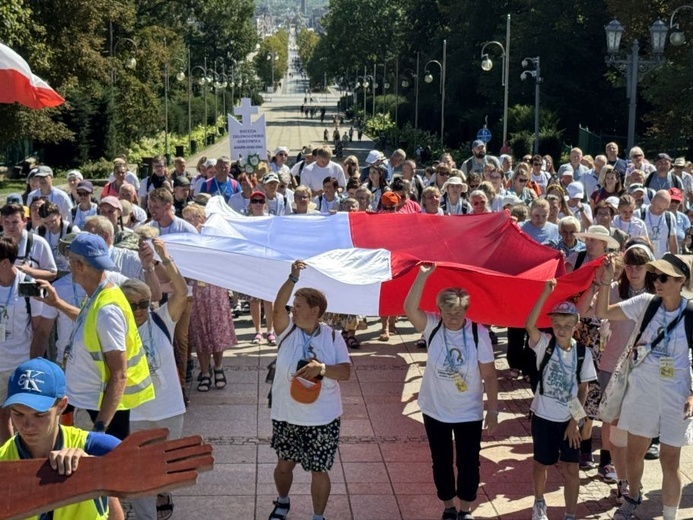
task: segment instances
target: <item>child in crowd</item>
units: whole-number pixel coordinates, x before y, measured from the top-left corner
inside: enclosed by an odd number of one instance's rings
[[[535,498],[531,520],[548,520],[544,495],[548,467],[561,460],[561,469],[565,482],[564,492],[565,510],[564,520],[575,520],[579,488],[580,422],[585,416],[584,406],[588,382],[598,379],[589,349],[577,344],[573,338],[579,319],[578,309],[571,302],[561,302],[554,307],[551,313],[552,334],[541,333],[536,325],[541,309],[554,289],[557,282],[553,279],[546,282],[544,289],[527,318],[525,325],[529,338],[530,347],[535,351],[540,380],[531,407],[532,413],[532,432],[534,456],[533,473],[533,483]]]

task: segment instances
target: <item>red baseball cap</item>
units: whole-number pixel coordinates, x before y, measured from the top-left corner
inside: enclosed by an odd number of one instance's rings
[[[671,199],[674,202],[682,202],[683,198],[683,196],[681,190],[677,188],[670,188],[669,191]]]

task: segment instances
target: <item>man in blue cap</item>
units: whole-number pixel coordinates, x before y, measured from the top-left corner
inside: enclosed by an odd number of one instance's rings
[[[75,326],[64,352],[63,363],[66,373],[67,393],[73,406],[87,410],[94,423],[94,431],[109,433],[122,440],[129,434],[129,410],[154,398],[154,389],[142,344],[130,305],[120,289],[108,281],[105,271],[114,269],[107,245],[101,236],[88,233],[79,233],[69,246],[68,259],[74,282],[80,285],[87,294],[87,299],[80,309],[60,299],[53,287],[47,283],[41,283],[47,294],[43,302],[56,308],[75,321]]]
[[[52,468],[61,475],[70,475],[79,468],[79,459],[85,456],[103,456],[119,445],[119,440],[109,435],[84,431],[77,428],[60,425],[59,417],[68,405],[65,377],[59,366],[43,358],[34,358],[19,365],[11,375],[8,385],[8,396],[2,406],[9,409],[17,434],[0,447],[0,461],[47,458]],[[39,518],[93,520],[123,518],[123,513],[117,500],[100,497],[62,507],[44,514]]]

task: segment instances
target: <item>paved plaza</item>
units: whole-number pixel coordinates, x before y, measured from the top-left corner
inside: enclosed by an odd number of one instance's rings
[[[426,353],[413,345],[419,337],[405,319],[398,322],[398,333],[387,343],[377,342],[380,327],[377,319],[369,318],[370,328],[359,334],[363,348],[352,352],[352,378],[341,385],[344,407],[341,442],[336,462],[331,472],[332,492],[326,512],[327,520],[423,520],[440,518],[442,506],[436,497],[427,444],[417,397],[426,360]],[[267,402],[266,365],[274,358],[276,347],[250,344],[254,332],[248,313],[235,320],[239,344],[224,354],[229,383],[225,389],[201,393],[191,388],[191,402],[184,427],[187,434],[201,434],[214,445],[215,469],[202,475],[197,486],[176,491],[174,519],[198,518],[264,520],[269,516],[276,493],[273,481],[275,455],[270,446],[271,424]],[[533,500],[531,479],[532,451],[528,414],[532,395],[525,382],[507,379],[504,330],[499,330],[500,344],[495,347],[500,386],[501,423],[494,436],[484,436],[481,455],[481,484],[474,516],[478,519],[530,519]],[[290,146],[292,158],[302,145],[322,143],[322,132],[328,125],[298,115],[303,96],[300,86],[288,84],[260,109],[268,116],[268,149],[281,145]],[[609,485],[601,483],[594,470],[580,473],[581,483],[578,518],[609,519],[617,506]],[[661,518],[660,471],[658,461],[645,461],[644,502],[638,512],[639,519]],[[288,519],[310,519],[312,512],[308,474],[297,468],[291,494],[292,506]],[[679,519],[693,519],[693,449],[684,449],[682,457],[684,492]],[[557,468],[550,468],[546,493],[550,519],[562,518],[563,481]],[[228,155],[228,140],[224,139],[202,153],[208,156]],[[356,152],[361,161],[372,144],[364,138],[364,142],[350,144],[345,153]],[[329,95],[323,104],[334,111],[337,98]],[[595,428],[595,454],[599,445],[599,428]],[[194,165],[197,157],[191,157],[188,164]]]

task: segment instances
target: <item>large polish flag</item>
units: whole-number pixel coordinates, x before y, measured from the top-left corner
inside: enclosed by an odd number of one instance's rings
[[[523,327],[525,319],[548,279],[558,278],[558,285],[546,303],[546,309],[586,289],[591,284],[598,261],[565,275],[563,256],[555,250],[539,245],[521,231],[506,213],[445,217],[421,214],[389,214],[339,213],[329,216],[246,217],[231,210],[220,197],[213,197],[207,205],[208,218],[201,234],[170,234],[163,237],[181,272],[187,277],[271,301],[288,276],[292,262],[300,258],[308,264],[295,287],[315,287],[326,293],[329,312],[379,316],[403,314],[403,303],[422,262],[434,262],[438,266],[427,282],[421,302],[423,310],[436,311],[435,297],[441,289],[454,286],[468,289],[471,300],[468,316],[474,321],[501,326]],[[548,318],[542,316],[538,325],[548,326]]]
[[[5,45],[0,43],[0,103],[12,103],[16,102],[31,108],[36,109],[59,106],[66,101],[43,80],[33,74],[27,62],[17,53]]]

